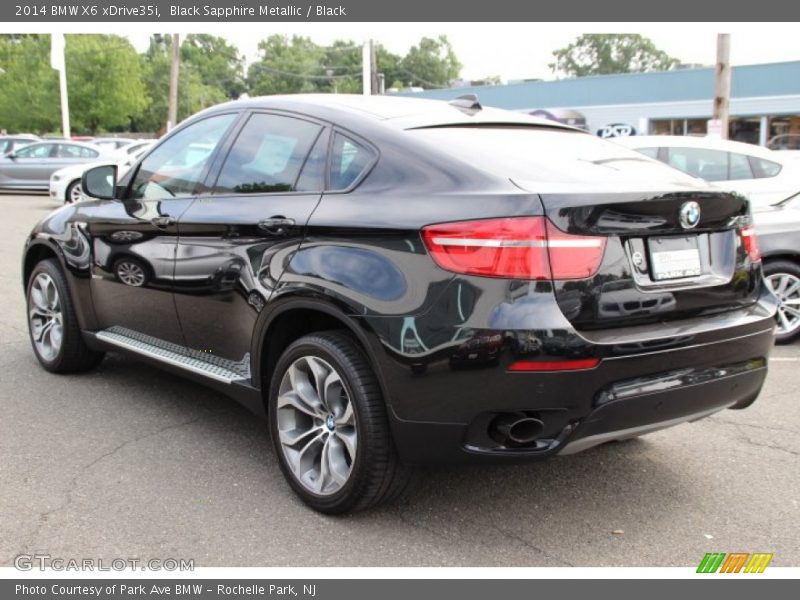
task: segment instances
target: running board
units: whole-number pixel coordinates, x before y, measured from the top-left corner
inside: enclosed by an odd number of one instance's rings
[[[212,355],[175,344],[122,327],[115,326],[95,333],[95,338],[105,343],[203,376],[221,382],[229,384],[237,381],[250,380],[250,356],[248,352],[241,361],[237,362]]]

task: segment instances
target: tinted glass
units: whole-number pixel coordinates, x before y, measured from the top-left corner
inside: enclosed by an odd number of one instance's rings
[[[57,156],[60,158],[96,158],[99,154],[99,152],[92,149],[80,146],[67,144],[58,144]]]
[[[53,148],[53,144],[38,144],[40,145],[27,146],[17,151],[17,156],[29,158],[40,158],[49,157]]]
[[[306,161],[296,185],[296,191],[320,191],[324,189],[324,181],[327,152],[327,147],[328,135],[320,135],[314,145]]]
[[[330,190],[345,190],[353,184],[372,161],[374,155],[372,151],[352,139],[337,133],[334,140],[331,159]]]
[[[147,156],[140,166],[133,181],[130,194],[132,198],[151,198],[155,199],[188,196],[193,194],[200,181],[209,158],[236,117],[236,114],[225,114],[201,120],[183,129],[166,140]]]
[[[778,163],[764,159],[751,156],[748,158],[755,178],[767,178],[776,176],[780,173],[782,166]]]
[[[729,180],[737,180],[752,179],[753,175],[748,157],[744,155],[736,153],[729,153]]]
[[[654,159],[657,159],[659,148],[651,147],[653,148],[640,148],[636,150],[645,155]]]
[[[708,181],[723,181],[728,179],[728,152],[699,148],[678,148],[670,147],[668,151],[668,164],[680,170]]]
[[[293,191],[301,169],[309,152],[321,129],[319,125],[298,119],[276,115],[256,114],[251,116],[234,143],[225,161],[215,187],[216,193],[269,193]]]

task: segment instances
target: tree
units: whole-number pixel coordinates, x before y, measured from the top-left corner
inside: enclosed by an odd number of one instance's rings
[[[71,124],[76,131],[85,131],[93,134],[101,130],[127,129],[132,120],[140,116],[148,106],[149,101],[142,83],[142,74],[140,60],[134,48],[126,38],[115,35],[78,34],[66,36],[65,51]]]
[[[139,119],[134,120],[134,130],[158,133],[165,127],[168,111],[168,97],[171,56],[171,35],[156,34],[151,37],[149,47],[140,58],[143,85],[150,100],[149,106]],[[224,88],[204,83],[199,67],[192,61],[182,61],[179,73],[178,98],[178,122],[203,109],[229,99]],[[207,73],[212,72],[209,66]]]
[[[424,87],[448,87],[451,81],[457,79],[462,66],[446,36],[441,35],[436,38],[423,37],[417,45],[410,48],[408,52],[399,62],[399,74],[398,78],[410,85]]]
[[[566,47],[553,51],[554,62],[548,65],[554,74],[570,77],[580,77],[590,75],[596,75],[667,70],[677,66],[680,61],[657,48],[651,40],[639,34],[583,34]]]
[[[291,37],[275,34],[258,43],[259,60],[250,65],[248,72],[248,84],[251,95],[262,95],[317,92],[331,83],[337,75],[335,72],[327,73],[325,51],[309,38],[295,35]]]
[[[198,75],[203,85],[218,88],[230,99],[235,99],[246,91],[243,70],[244,60],[235,47],[228,43],[224,38],[207,34],[189,34],[181,45],[181,65],[191,65]]]
[[[58,74],[50,65],[50,50],[49,35],[0,35],[0,66],[3,70],[0,74],[0,128],[4,128],[11,132],[30,132],[41,133],[53,131],[60,126],[60,108],[58,92]]]

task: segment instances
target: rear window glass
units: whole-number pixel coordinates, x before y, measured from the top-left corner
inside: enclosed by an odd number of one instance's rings
[[[782,166],[778,163],[764,159],[751,156],[748,158],[755,178],[767,178],[776,176],[780,173]]]
[[[337,133],[334,138],[331,156],[330,179],[329,190],[344,190],[350,187],[370,165],[374,157],[374,153],[363,145],[348,137]]]
[[[636,151],[586,133],[567,130],[530,127],[500,126],[442,127],[408,130],[409,134],[429,143],[433,151],[442,151],[466,162],[477,169],[519,181],[525,180],[549,183],[589,183],[616,182],[623,178],[627,180],[649,181],[653,177],[675,177],[674,173],[660,163],[649,160]]]

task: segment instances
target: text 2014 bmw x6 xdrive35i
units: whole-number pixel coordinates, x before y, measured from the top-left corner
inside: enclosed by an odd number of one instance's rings
[[[110,350],[135,355],[224,391],[267,418],[279,462],[291,487],[313,508],[332,513],[360,509],[391,497],[403,485],[409,464],[437,461],[516,461],[566,454],[752,403],[760,391],[773,338],[775,300],[762,283],[760,260],[746,202],[650,159],[566,126],[508,112],[482,108],[473,97],[447,102],[385,97],[296,96],[242,100],[209,109],[183,123],[155,146],[118,182],[112,165],[92,168],[84,175],[83,190],[91,199],[53,212],[34,229],[24,250],[24,277],[33,350],[46,370],[62,373],[90,369]]]

